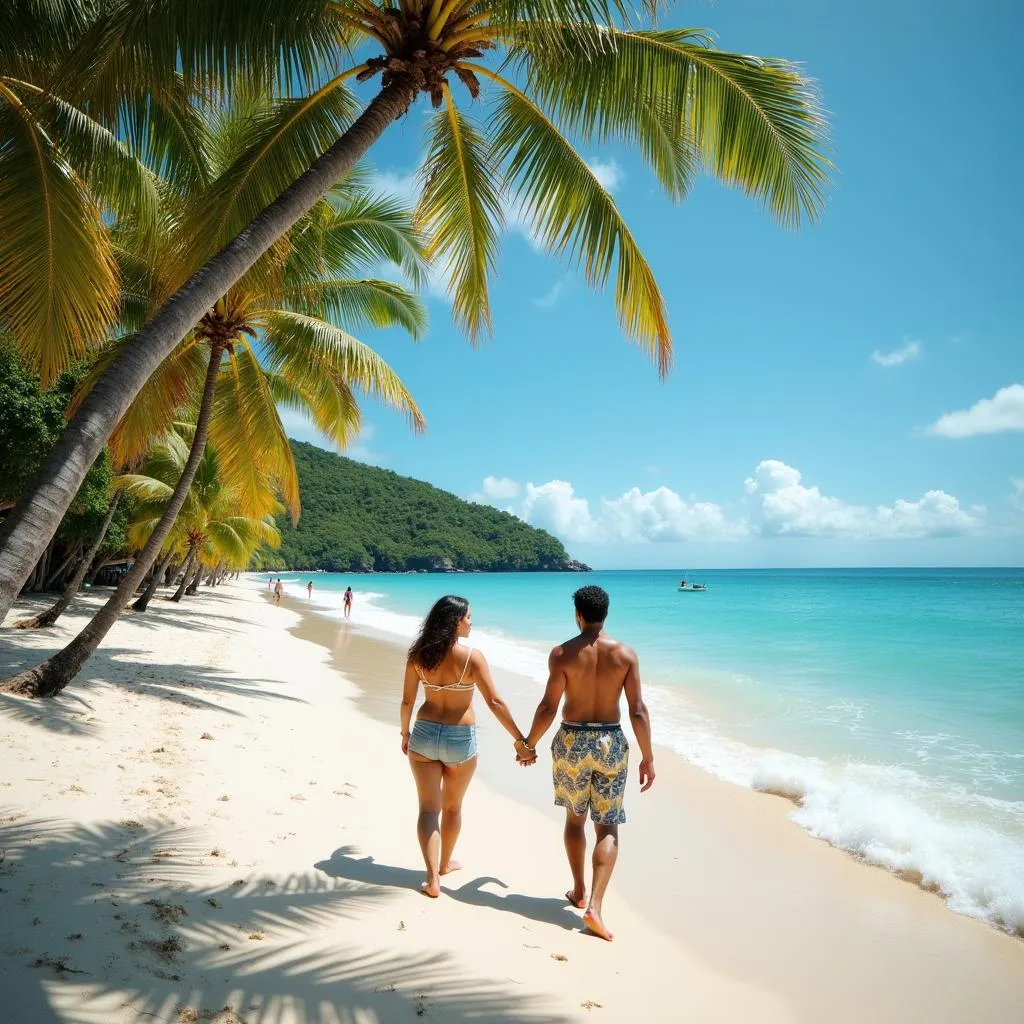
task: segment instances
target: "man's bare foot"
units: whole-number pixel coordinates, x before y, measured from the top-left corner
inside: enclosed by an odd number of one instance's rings
[[[573,906],[578,909],[584,909],[586,905],[586,896],[584,890],[569,889],[565,894],[566,900]]]
[[[592,908],[588,908],[583,917],[583,922],[587,929],[599,937],[607,941],[613,941],[613,935],[605,926],[599,913]]]
[[[440,868],[440,874],[445,875],[462,869],[461,863],[452,859],[445,865]]]
[[[432,898],[438,898],[441,892],[441,887],[439,879],[425,881],[421,886],[421,892],[426,896]]]

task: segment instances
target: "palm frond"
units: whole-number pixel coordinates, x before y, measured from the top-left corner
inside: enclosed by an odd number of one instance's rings
[[[398,284],[386,280],[363,279],[357,280],[334,279],[326,280],[300,281],[286,290],[285,299],[288,307],[292,310],[322,319],[328,319],[349,330],[368,324],[378,328],[401,326],[415,338],[421,337],[427,322],[427,312],[423,303],[417,296]]]
[[[537,106],[514,86],[495,76],[506,91],[497,103],[492,120],[496,154],[505,164],[523,211],[543,245],[553,253],[564,255],[583,269],[587,282],[596,287],[603,286],[615,266],[616,272],[616,307],[623,330],[651,356],[663,377],[672,363],[672,346],[663,299],[652,272],[612,199],[583,159]]]
[[[118,292],[115,260],[99,211],[86,186],[16,92],[0,80],[0,248],[0,324],[12,334],[21,356],[46,387],[62,369],[101,344],[116,314]]]
[[[111,117],[119,110],[123,96],[138,93],[140,82],[168,84],[180,73],[190,91],[225,99],[235,82],[242,79],[281,93],[314,89],[322,82],[325,55],[337,48],[338,24],[332,0],[253,0],[240,18],[237,0],[206,0],[198,4],[191,0],[113,0],[103,4],[63,59],[59,91],[74,102],[77,95],[89,94],[95,107]]]
[[[115,487],[143,502],[168,502],[174,491],[174,482],[168,483],[147,474],[139,473],[121,475],[115,479]]]
[[[195,196],[183,218],[183,231],[187,240],[192,266],[197,267],[229,241],[313,163],[349,126],[360,106],[339,78],[311,96],[272,103],[254,103],[245,119],[233,119],[234,137],[230,139],[231,161],[208,186]]]
[[[61,154],[89,188],[94,197],[117,216],[131,218],[144,236],[152,231],[159,205],[159,200],[156,177],[113,132],[76,107],[30,83],[19,82],[16,87],[34,92],[33,112],[41,129],[49,138],[58,140]]]
[[[112,464],[117,468],[135,465],[149,450],[154,441],[170,429],[177,416],[191,405],[195,395],[201,391],[206,372],[209,351],[192,337],[184,341],[152,374],[107,441]],[[117,355],[119,341],[108,346],[90,368],[89,373],[79,386],[69,404],[68,415],[74,415],[83,400]]]
[[[124,99],[118,126],[130,149],[148,167],[159,176],[168,188],[182,194],[188,194],[207,184],[210,177],[210,164],[206,150],[208,143],[207,122],[180,74],[167,83],[150,82],[142,94]]]
[[[408,208],[398,198],[348,187],[344,194],[327,197],[331,208],[324,216],[317,241],[327,273],[336,277],[351,277],[386,262],[400,268],[413,287],[422,287],[426,281],[425,239],[414,223]]]
[[[700,156],[710,173],[764,201],[773,215],[788,227],[818,217],[824,204],[824,187],[832,166],[824,154],[827,144],[826,124],[813,85],[794,64],[782,60],[738,55],[713,48],[711,35],[702,30],[625,31],[591,26],[595,42],[586,61],[556,61],[543,52],[521,61],[528,75],[529,89],[565,130],[590,138],[616,138],[639,143],[657,171],[644,137],[647,133],[641,108],[652,102]]]
[[[267,384],[277,406],[299,414],[342,451],[359,435],[362,424],[361,412],[356,397],[344,381],[324,376],[317,379],[311,375],[303,375],[294,380],[282,374],[266,371]]]
[[[339,328],[317,318],[285,310],[263,311],[261,318],[265,330],[264,345],[264,361],[269,371],[284,376],[293,387],[313,388],[327,381],[371,394],[386,405],[404,414],[413,429],[419,431],[426,426],[422,414],[402,381],[382,357],[371,348]]]
[[[417,220],[430,237],[427,253],[428,261],[442,264],[449,279],[454,318],[475,341],[482,331],[492,330],[487,276],[495,269],[499,246],[499,237],[504,225],[501,181],[496,172],[497,161],[486,135],[454,105],[449,90],[444,88],[444,108],[433,115],[428,131],[429,145],[422,172],[422,193],[417,210]]]
[[[222,478],[238,497],[239,504],[246,513],[260,515],[265,513],[273,502],[275,488],[279,489],[293,520],[297,522],[301,507],[297,473],[289,444],[278,414],[273,396],[260,363],[247,344],[238,344],[225,362],[218,380],[210,426],[210,445],[215,452]]]
[[[501,26],[508,35],[514,34],[517,41],[527,43],[537,52],[545,52],[553,58],[575,60],[584,59],[596,43],[589,29],[593,26],[636,25],[645,13],[651,17],[662,4],[657,0],[644,0],[640,5],[624,0],[488,0],[491,25]]]

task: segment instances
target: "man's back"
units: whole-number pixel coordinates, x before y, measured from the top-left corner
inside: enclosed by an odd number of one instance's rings
[[[562,716],[565,721],[614,723],[620,721],[620,700],[630,672],[636,664],[636,655],[631,648],[602,632],[597,635],[582,633],[552,650],[552,662],[564,673],[565,685]]]

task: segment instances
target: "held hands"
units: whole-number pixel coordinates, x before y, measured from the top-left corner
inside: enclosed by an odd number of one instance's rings
[[[640,792],[646,792],[653,784],[656,777],[653,758],[650,760],[641,760],[639,767]]]
[[[536,750],[528,745],[525,739],[521,738],[515,741],[514,747],[516,754],[516,761],[522,766],[528,766],[534,764],[537,758]]]

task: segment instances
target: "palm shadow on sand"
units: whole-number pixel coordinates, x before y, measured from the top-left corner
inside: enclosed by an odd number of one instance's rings
[[[582,930],[582,919],[568,907],[564,898],[530,896],[514,893],[503,895],[486,890],[484,886],[493,884],[507,890],[508,885],[494,876],[480,876],[456,888],[442,884],[442,893],[452,899],[467,904],[515,914],[541,923],[550,924],[568,930]],[[424,875],[423,870],[400,867],[378,863],[372,856],[357,856],[358,848],[354,846],[344,846],[335,851],[329,859],[315,863],[315,869],[335,878],[341,878],[375,885],[419,891]]]

